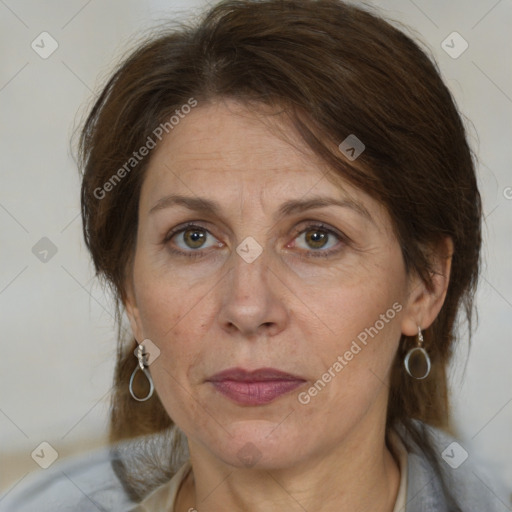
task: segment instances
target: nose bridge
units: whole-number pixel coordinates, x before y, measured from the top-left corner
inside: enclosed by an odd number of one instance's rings
[[[253,237],[246,237],[237,247],[233,254],[231,265],[232,265],[230,288],[235,298],[245,303],[250,296],[254,301],[263,299],[270,290],[268,288],[268,250],[264,251],[263,244],[258,243]]]
[[[230,270],[223,293],[219,315],[219,320],[225,329],[235,327],[244,334],[248,335],[257,333],[261,326],[272,327],[276,332],[282,328],[285,317],[285,311],[277,290],[273,288],[269,263],[270,253],[265,250],[258,250],[253,241],[245,239],[232,254],[230,260]]]

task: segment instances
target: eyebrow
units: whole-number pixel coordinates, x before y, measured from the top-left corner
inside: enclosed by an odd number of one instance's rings
[[[307,199],[297,199],[289,200],[283,203],[275,216],[275,220],[290,215],[303,212],[312,209],[321,208],[332,205],[351,209],[373,223],[374,221],[367,209],[361,204],[355,201],[348,199],[338,199],[326,196],[317,196]],[[200,213],[209,214],[222,218],[222,206],[216,201],[200,197],[194,197],[174,194],[163,197],[157,201],[153,207],[149,210],[149,215],[175,205],[183,206],[190,210]]]

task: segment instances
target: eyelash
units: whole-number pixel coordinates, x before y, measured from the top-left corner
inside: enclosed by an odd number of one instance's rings
[[[333,229],[322,223],[317,222],[308,225],[302,229],[298,230],[295,234],[295,238],[305,232],[315,229],[321,230],[329,235],[333,235],[346,245],[350,242],[347,236]],[[193,223],[189,223],[178,227],[168,233],[163,240],[163,245],[169,245],[169,241],[176,235],[190,229],[196,229],[203,230],[209,233],[207,229],[199,225]],[[196,250],[186,251],[177,250],[169,246],[168,250],[174,254],[191,258],[195,258],[202,257],[207,251]],[[328,257],[335,253],[339,252],[340,248],[325,251],[319,250],[312,250],[300,256],[306,258]]]

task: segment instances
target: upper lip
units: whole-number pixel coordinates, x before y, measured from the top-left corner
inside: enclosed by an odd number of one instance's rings
[[[238,368],[230,368],[219,372],[207,379],[208,381],[217,382],[227,380],[247,382],[275,381],[276,380],[306,380],[295,375],[272,368],[261,368],[253,370],[248,370],[236,367]]]

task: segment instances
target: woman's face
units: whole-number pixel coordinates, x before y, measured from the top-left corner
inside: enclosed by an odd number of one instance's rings
[[[235,466],[286,467],[332,451],[350,436],[362,438],[377,427],[383,430],[387,403],[389,370],[402,333],[414,335],[416,328],[412,289],[388,214],[379,203],[342,180],[327,179],[325,169],[275,115],[271,120],[284,131],[271,130],[266,114],[253,114],[232,101],[198,106],[175,126],[153,153],[141,192],[136,250],[128,293],[127,309],[136,340],[149,339],[161,351],[150,367],[157,392],[167,412],[197,448]],[[219,375],[219,371],[272,369],[289,375],[270,372],[250,375],[242,371]],[[303,148],[303,152],[284,140],[283,133]]]

